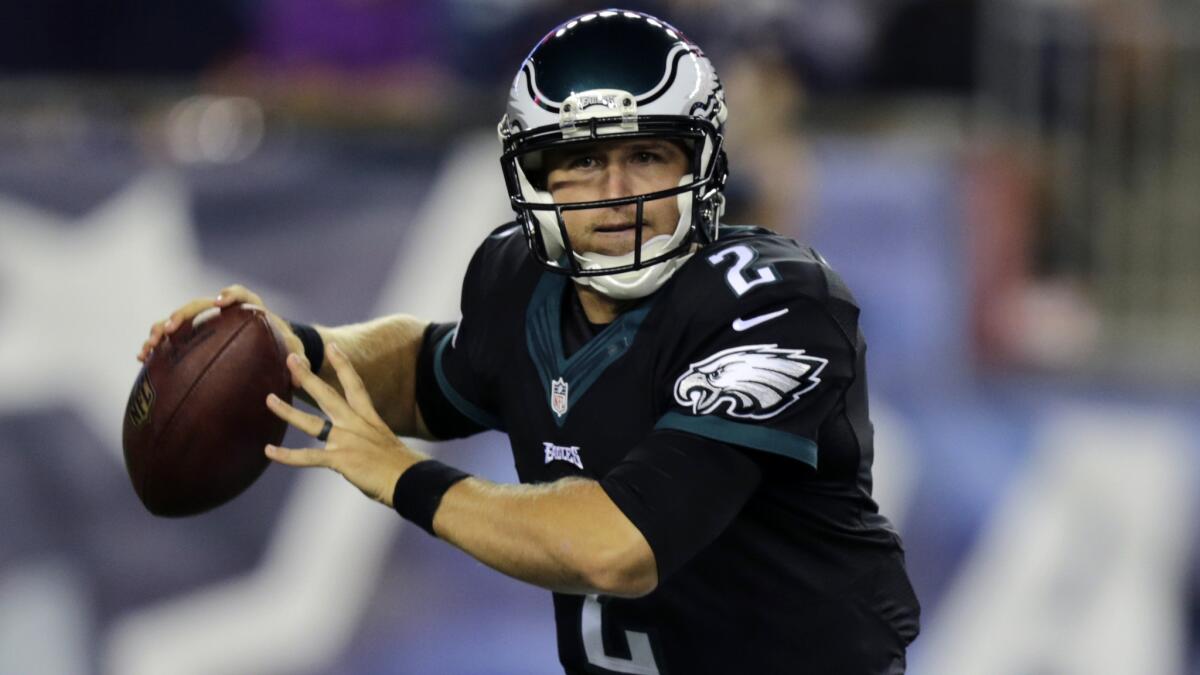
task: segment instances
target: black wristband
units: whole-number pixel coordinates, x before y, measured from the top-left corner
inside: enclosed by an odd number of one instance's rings
[[[310,325],[293,322],[289,322],[290,327],[302,343],[305,357],[309,362],[311,371],[319,374],[324,358],[324,343],[318,331]]]
[[[443,497],[447,490],[459,481],[470,477],[470,474],[435,460],[430,459],[418,462],[406,470],[396,482],[393,493],[393,507],[403,517],[415,523],[431,535],[436,536],[433,530],[433,519]]]

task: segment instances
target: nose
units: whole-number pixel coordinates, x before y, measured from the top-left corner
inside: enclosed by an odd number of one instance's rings
[[[618,162],[610,162],[605,170],[603,188],[603,199],[613,199],[631,196],[634,194],[630,173]],[[622,209],[630,205],[612,207],[616,209]]]

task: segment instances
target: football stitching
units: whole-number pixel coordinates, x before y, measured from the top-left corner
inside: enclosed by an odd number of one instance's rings
[[[166,436],[178,413],[184,406],[189,396],[194,390],[207,376],[213,363],[229,346],[251,321],[253,317],[247,317],[243,322],[230,336],[225,343],[221,346],[204,366],[200,375],[189,387],[159,431],[152,436],[152,443],[157,446],[159,439]],[[142,495],[150,496],[145,490],[150,477],[157,462],[160,458],[158,453],[153,453],[152,461],[148,463],[142,479]]]

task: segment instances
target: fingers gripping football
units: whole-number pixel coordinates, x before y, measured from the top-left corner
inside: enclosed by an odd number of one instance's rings
[[[174,311],[165,319],[152,324],[149,336],[142,346],[137,356],[138,360],[144,362],[152,351],[167,337],[174,333],[179,327],[205,310],[214,307],[226,307],[239,303],[246,303],[263,308],[272,324],[282,337],[289,353],[303,353],[303,346],[299,339],[293,332],[287,322],[265,308],[260,296],[241,285],[235,284],[222,289],[215,298],[198,298],[186,303]]]
[[[299,339],[292,330],[290,324],[278,315],[268,309],[259,295],[239,284],[235,284],[221,290],[215,301],[215,305],[223,307],[238,303],[247,303],[262,308],[278,333],[282,336],[289,354],[303,354],[303,345]],[[293,383],[298,386],[297,382]]]
[[[173,333],[181,325],[214,304],[210,298],[199,298],[185,304],[171,313],[168,318],[157,322],[152,325],[148,339],[144,342],[138,356],[138,361],[145,361],[151,351],[158,346],[165,337]]]
[[[263,308],[264,304],[260,296],[239,284],[234,284],[221,290],[216,297],[216,304],[220,306],[227,306],[239,302],[243,302],[253,304]]]

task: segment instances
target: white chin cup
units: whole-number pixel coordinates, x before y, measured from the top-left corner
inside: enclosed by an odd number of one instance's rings
[[[629,300],[643,298],[658,290],[692,254],[687,253],[650,266],[621,273],[597,276],[575,277],[576,284],[589,286],[607,297],[617,300]],[[667,235],[661,235],[664,239]]]
[[[692,254],[688,253],[650,266],[615,274],[575,278],[578,283],[586,285],[611,298],[621,300],[642,298],[658,290]],[[676,196],[680,214],[675,231],[670,235],[658,235],[643,243],[641,250],[641,260],[645,261],[661,255],[679,246],[687,235],[691,225],[693,196],[690,190]],[[630,265],[634,263],[633,251],[623,255],[613,256],[590,252],[573,254],[584,270],[595,270]],[[687,185],[695,179],[691,174],[685,174],[679,181],[678,186]]]

